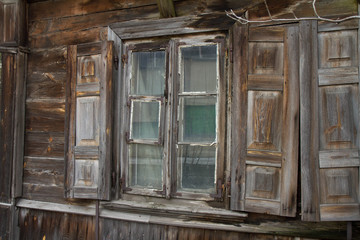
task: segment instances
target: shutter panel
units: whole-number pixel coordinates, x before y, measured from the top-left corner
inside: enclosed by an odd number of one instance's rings
[[[308,156],[311,162],[303,167],[303,172],[312,179],[316,180],[309,186],[311,190],[303,190],[303,200],[305,207],[304,220],[344,221],[351,220],[360,220],[359,195],[359,112],[358,35],[357,22],[349,22],[343,25],[329,24],[319,25],[317,30],[310,31],[317,40],[317,49],[315,44],[313,51],[318,54],[317,71],[310,73],[314,78],[301,78],[303,90],[309,85],[314,86],[312,101],[301,100],[304,102],[301,114],[308,115],[312,122],[308,128],[306,122],[302,123],[302,136],[308,136],[309,132],[318,131],[318,134],[314,135],[318,148],[304,144],[303,148],[309,148],[314,154]],[[308,168],[315,165],[315,170]]]
[[[66,147],[66,166],[67,170],[66,189],[66,197],[73,198],[102,199],[107,201],[110,197],[111,158],[112,108],[112,72],[113,50],[113,43],[109,41],[106,42],[68,46],[67,120],[66,119],[68,133]]]
[[[232,157],[232,172],[231,209],[285,216],[295,216],[296,210],[298,143],[299,87],[298,82],[298,27],[294,26],[286,27],[250,28],[242,26],[234,28],[233,35],[233,81],[232,116]]]

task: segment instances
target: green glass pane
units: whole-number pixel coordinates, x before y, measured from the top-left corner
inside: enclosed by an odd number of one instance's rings
[[[163,168],[163,158],[162,160],[163,153],[163,149],[161,146],[157,146],[140,144],[131,144],[129,147],[129,187],[133,186],[145,188],[156,189],[162,189],[163,183],[162,184]]]
[[[205,46],[201,46],[181,47],[181,61],[182,87],[182,92],[216,92],[217,86],[217,68],[217,45],[209,45]]]
[[[215,191],[215,162],[216,148],[208,146],[198,146],[180,145],[178,148],[178,190],[183,191],[187,191],[203,193],[211,193]]]
[[[132,52],[132,70],[131,83],[130,94],[133,95],[156,96],[162,96],[164,93],[165,80],[166,76],[165,51],[157,51],[153,52]]]
[[[132,104],[131,130],[131,138],[134,139],[158,140],[159,134],[159,113],[160,103],[158,102],[133,101]]]
[[[180,130],[179,139],[180,142],[211,142],[215,141],[216,135],[216,97],[180,97],[180,116],[181,120],[179,123]]]

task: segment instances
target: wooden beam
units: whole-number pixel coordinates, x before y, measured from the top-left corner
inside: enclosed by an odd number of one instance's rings
[[[157,4],[159,9],[160,15],[161,18],[165,18],[176,17],[176,14],[174,5],[173,0],[157,0]]]

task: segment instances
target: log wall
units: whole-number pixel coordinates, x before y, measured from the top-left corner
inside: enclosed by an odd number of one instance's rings
[[[50,1],[28,0],[28,44],[30,51],[28,56],[26,98],[26,118],[23,189],[23,199],[77,205],[93,205],[93,202],[81,201],[69,201],[64,198],[64,132],[65,110],[65,94],[67,45],[99,41],[107,39],[107,27],[111,24],[134,20],[154,20],[160,17],[156,0],[131,0],[79,1],[70,0]],[[209,230],[198,228],[190,228],[116,220],[101,218],[100,227],[102,239],[295,239],[291,237],[277,237],[270,235],[264,235],[226,231]],[[21,208],[19,223],[21,231],[20,239],[94,239],[95,221],[94,217],[66,213],[50,212]],[[174,0],[176,15],[181,16],[192,15],[214,11],[223,12],[232,1],[202,0]],[[341,223],[334,231],[334,225],[317,225],[322,231],[318,229],[316,235],[337,239],[346,238],[346,224]],[[263,216],[256,216],[250,224],[258,225],[260,221],[273,221],[273,219],[261,220]],[[262,1],[243,1],[247,4],[254,4]],[[273,234],[287,235],[285,230]],[[283,1],[290,6],[295,1]],[[351,8],[346,8],[346,13],[352,12]],[[236,3],[240,10],[243,5]],[[285,218],[279,222],[287,222]],[[306,233],[308,238],[312,233]],[[288,232],[290,236],[294,233]],[[266,230],[270,233],[271,229]]]

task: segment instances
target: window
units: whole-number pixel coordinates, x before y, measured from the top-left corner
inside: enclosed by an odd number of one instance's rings
[[[222,58],[223,36],[205,37],[174,39],[169,41],[129,42],[125,43],[126,58],[124,87],[125,91],[124,106],[126,110],[123,124],[126,131],[126,140],[123,145],[122,174],[122,188],[126,193],[147,195],[199,199],[197,198],[213,199],[218,179],[223,179],[223,150],[219,146],[220,140],[219,130],[222,123],[220,119],[220,113],[225,107],[221,97],[222,75]]]

